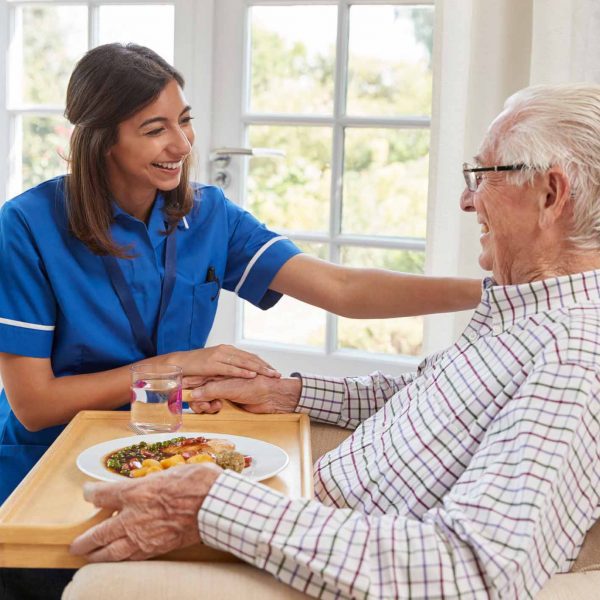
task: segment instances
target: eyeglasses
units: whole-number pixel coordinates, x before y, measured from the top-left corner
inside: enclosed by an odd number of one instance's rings
[[[506,165],[483,167],[475,167],[467,163],[463,163],[463,174],[468,190],[475,193],[482,179],[479,173],[486,172],[515,171],[528,168],[527,164]]]

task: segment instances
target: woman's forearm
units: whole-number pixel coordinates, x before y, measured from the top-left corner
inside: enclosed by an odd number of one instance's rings
[[[342,316],[354,318],[382,318],[410,316],[470,309],[477,305],[481,296],[481,280],[461,279],[414,275],[386,270],[344,267],[304,255],[297,255],[284,264],[272,282],[270,288]]]
[[[36,431],[52,426],[68,423],[80,410],[109,410],[117,408],[129,402],[130,396],[130,365],[96,373],[56,377],[52,371],[50,359],[33,358],[8,354],[0,354],[0,371],[10,405],[16,416],[27,430]],[[143,360],[143,362],[161,364],[166,362],[166,355]]]
[[[411,316],[471,309],[477,305],[481,296],[481,281],[472,279],[433,277],[398,273],[373,269],[360,269],[349,275],[343,289],[341,300],[345,316],[355,318],[383,318],[403,316]]]
[[[257,355],[226,344],[211,347],[170,353],[144,359],[134,363],[110,370],[87,374],[55,377],[49,358],[34,358],[11,354],[0,354],[0,371],[11,407],[19,421],[29,430],[35,431],[52,426],[66,423],[82,410],[111,410],[128,403],[130,398],[130,369],[135,364],[149,364],[181,367],[185,376],[210,377],[216,376],[252,378],[259,374],[269,377],[279,377],[279,373],[271,368],[269,364]]]

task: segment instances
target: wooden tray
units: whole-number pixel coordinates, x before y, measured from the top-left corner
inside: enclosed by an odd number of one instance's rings
[[[69,553],[67,548],[74,538],[94,524],[108,517],[110,513],[96,508],[82,499],[82,486],[85,481],[93,481],[77,469],[76,458],[85,449],[100,442],[133,435],[128,427],[129,413],[108,411],[81,411],[66,428],[32,470],[0,508],[0,567],[31,567],[76,568],[86,564],[84,560]],[[291,461],[282,472],[262,483],[291,497],[312,497],[313,492],[309,418],[305,415],[298,414],[272,415],[253,415],[240,409],[229,408],[216,415],[184,414],[182,431],[232,434],[256,438],[278,445],[288,453]],[[230,561],[236,560],[233,556],[200,544],[195,546],[169,553],[162,559]]]

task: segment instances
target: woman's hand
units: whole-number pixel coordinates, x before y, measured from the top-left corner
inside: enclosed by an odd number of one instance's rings
[[[253,378],[259,375],[278,378],[282,376],[265,361],[255,354],[237,348],[231,345],[222,344],[213,347],[174,353],[169,356],[168,363],[182,367],[184,376],[192,376],[210,378],[219,376],[245,378]]]

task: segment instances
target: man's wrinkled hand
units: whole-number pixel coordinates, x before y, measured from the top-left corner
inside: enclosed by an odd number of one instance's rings
[[[251,380],[239,378],[229,378],[205,382],[193,390],[189,402],[191,408],[196,412],[214,412],[215,404],[224,398],[234,403],[253,413],[287,413],[294,412],[299,400],[302,387],[301,380],[296,377],[279,379],[257,375],[257,377]]]
[[[116,512],[112,517],[93,527],[74,540],[70,549],[73,554],[81,555],[91,562],[104,562],[128,560],[141,560],[163,554],[172,550],[200,542],[197,516],[202,503],[214,482],[222,471],[218,466],[209,463],[172,468],[165,472],[152,474],[144,478],[120,482],[85,484],[84,489],[84,498],[98,507],[111,509]]]

